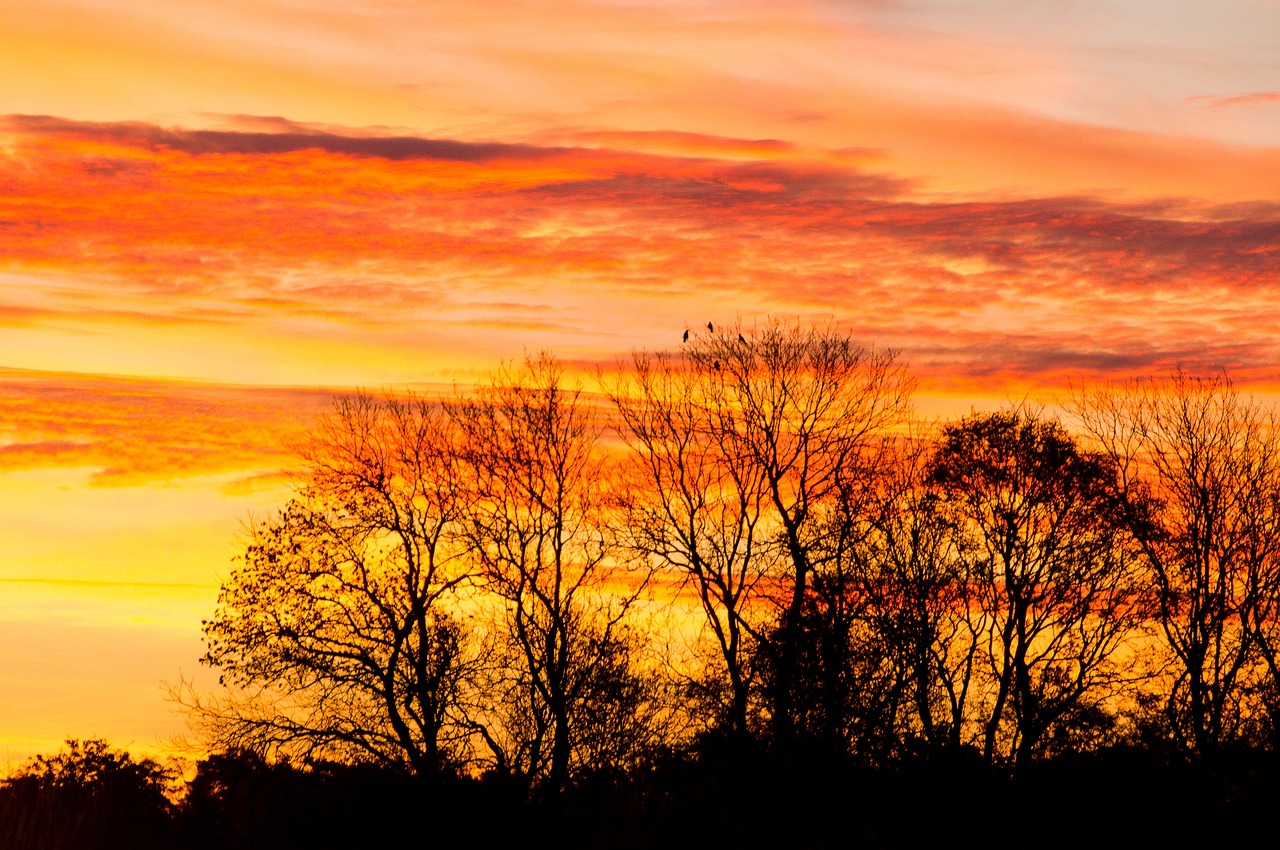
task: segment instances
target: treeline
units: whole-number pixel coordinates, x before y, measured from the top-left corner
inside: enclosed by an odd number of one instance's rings
[[[1280,787],[1280,761],[1268,752],[1225,752],[1214,772],[1184,761],[1163,761],[1147,751],[1122,747],[1038,759],[1014,776],[989,769],[964,751],[903,760],[891,766],[870,767],[839,753],[791,750],[709,736],[680,752],[656,757],[641,768],[577,773],[570,784],[552,794],[529,794],[527,785],[496,773],[426,777],[383,764],[272,760],[248,751],[209,755],[185,770],[116,751],[101,741],[70,741],[61,753],[34,759],[0,784],[0,846],[13,850],[273,850],[382,846],[555,847],[597,850],[636,850],[723,847],[746,848],[1062,848],[1255,844],[1270,831]]]
[[[1210,763],[1231,749],[1275,749],[1280,732],[1280,444],[1272,410],[1240,394],[1225,377],[1184,376],[1083,389],[1070,401],[1066,423],[1025,406],[928,426],[911,415],[912,378],[891,352],[866,351],[835,329],[776,324],[695,334],[675,352],[637,353],[588,393],[546,355],[505,371],[472,392],[440,400],[342,397],[306,443],[296,496],[278,515],[258,523],[206,626],[207,663],[221,672],[222,693],[182,695],[211,749],[400,768],[421,776],[497,774],[545,792],[594,771],[634,767],[710,735],[785,751],[818,748],[872,767],[945,752],[1012,774],[1038,759],[1120,745],[1140,746],[1168,759]]]
[[[1186,835],[1227,811],[1241,824],[1271,792],[1280,733],[1280,440],[1273,409],[1239,393],[1225,376],[1186,375],[1077,389],[1059,418],[1025,405],[942,423],[921,423],[911,410],[912,376],[891,352],[864,350],[837,329],[772,323],[695,333],[676,352],[638,353],[586,391],[550,356],[533,358],[469,392],[442,399],[339,397],[305,444],[294,498],[274,516],[256,523],[205,627],[206,663],[221,673],[219,692],[178,691],[210,753],[165,823],[243,823],[255,802],[285,788],[298,805],[359,781],[386,799],[440,800],[482,823],[487,810],[575,831],[580,846],[640,846],[695,835],[745,846],[800,836],[813,845],[902,846],[964,834],[985,845],[1020,846],[1046,798],[1088,815],[1137,799],[1169,815],[1169,835]],[[1003,831],[965,819],[998,800]],[[7,806],[30,780],[20,776],[5,787]]]

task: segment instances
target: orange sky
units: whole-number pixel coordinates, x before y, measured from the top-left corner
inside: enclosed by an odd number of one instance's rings
[[[62,737],[102,735],[140,751],[161,749],[183,726],[162,698],[161,682],[197,671],[200,618],[210,613],[244,518],[281,503],[290,451],[335,390],[467,383],[504,360],[546,347],[584,366],[676,342],[684,326],[773,315],[837,321],[871,344],[899,348],[921,381],[925,409],[963,409],[1029,393],[1049,401],[1066,381],[1224,367],[1257,386],[1275,383],[1280,352],[1280,8],[1268,1],[1089,0],[1049,10],[1011,0],[877,0],[790,2],[569,0],[565,3],[269,0],[130,2],[126,0],[0,0],[0,200],[0,654],[0,762],[55,747]]]

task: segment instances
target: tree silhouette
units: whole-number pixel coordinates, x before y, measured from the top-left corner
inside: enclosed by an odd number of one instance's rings
[[[725,365],[715,372],[716,424],[733,450],[732,460],[761,478],[769,511],[765,517],[783,556],[783,580],[788,588],[777,596],[779,626],[763,650],[771,654],[777,673],[771,695],[772,731],[783,742],[791,739],[795,722],[796,668],[803,641],[801,621],[817,573],[831,592],[814,613],[834,638],[827,643],[832,650],[842,647],[847,613],[835,602],[846,599],[847,547],[839,545],[841,526],[825,521],[841,505],[847,510],[881,451],[883,434],[906,418],[913,382],[891,352],[867,352],[834,328],[807,328],[776,323],[750,329],[747,343],[737,343],[737,327],[708,338],[688,353],[695,365],[714,359]],[[846,661],[840,651],[824,653],[827,683],[837,684]]]
[[[541,780],[550,789],[562,788],[574,770],[616,760],[649,736],[638,679],[632,674],[632,646],[624,619],[648,580],[644,570],[632,570],[617,542],[618,513],[613,471],[600,446],[604,426],[578,387],[567,386],[562,366],[548,356],[528,360],[523,371],[505,370],[497,379],[449,406],[466,448],[465,528],[470,549],[482,570],[485,590],[500,599],[508,662],[486,693],[501,696],[484,727],[476,725],[499,768]],[[604,729],[612,740],[609,745],[599,736]]]
[[[459,712],[461,690],[470,664],[464,626],[452,601],[458,589],[474,579],[474,564],[457,542],[459,510],[455,437],[439,407],[420,401],[380,401],[360,396],[339,399],[304,448],[306,465],[298,495],[277,517],[254,525],[241,564],[223,585],[216,613],[203,624],[208,651],[204,662],[219,669],[230,695],[211,701],[191,700],[194,712],[215,746],[225,749],[247,748],[320,758],[371,759],[429,775],[453,765],[469,726]]]
[[[624,522],[629,546],[676,574],[679,587],[691,591],[713,636],[729,697],[716,720],[738,736],[748,732],[751,640],[756,631],[757,586],[770,566],[766,540],[757,531],[764,508],[763,478],[756,469],[733,463],[733,449],[726,433],[715,426],[718,403],[714,383],[692,376],[690,361],[664,354],[635,354],[631,370],[609,388],[625,428],[621,434],[631,450],[631,496]],[[703,690],[714,698],[718,689],[703,681]]]
[[[635,355],[631,373],[618,380],[611,393],[622,415],[653,501],[638,523],[644,548],[690,580],[721,650],[732,690],[731,726],[744,727],[745,677],[742,672],[742,631],[753,634],[757,650],[771,654],[770,716],[778,740],[791,739],[795,721],[796,669],[802,640],[800,624],[811,596],[813,574],[822,572],[830,601],[844,598],[845,548],[836,543],[840,529],[827,520],[873,465],[885,432],[905,417],[912,382],[891,353],[867,352],[832,327],[820,329],[774,322],[756,328],[724,327],[692,341],[677,355]],[[764,630],[745,615],[753,594],[762,599],[765,574],[778,628]],[[844,614],[836,604],[825,604],[816,609],[825,629],[843,630]],[[824,654],[831,682],[839,682],[845,659],[840,652]]]
[[[1166,382],[1142,381],[1102,388],[1077,395],[1075,409],[1085,430],[1116,463],[1129,509],[1128,519],[1150,570],[1159,626],[1174,660],[1164,703],[1169,724],[1181,744],[1194,755],[1212,762],[1223,747],[1241,740],[1258,714],[1269,714],[1272,731],[1276,728],[1275,702],[1258,704],[1255,694],[1280,693],[1280,641],[1280,435],[1274,413],[1241,394],[1225,376],[1198,378],[1179,372]]]
[[[985,760],[1021,764],[1037,752],[1054,726],[1070,719],[1083,703],[1107,699],[1130,680],[1131,662],[1122,652],[1139,636],[1150,612],[1144,605],[1139,558],[1126,531],[1124,505],[1116,485],[1117,472],[1108,457],[1081,452],[1061,424],[1016,410],[970,417],[946,428],[928,467],[930,482],[935,485],[961,539],[957,546],[971,595],[965,602],[986,687],[972,705],[977,714]]]
[[[911,752],[921,743],[928,749],[959,748],[965,740],[968,703],[980,644],[974,633],[981,620],[974,616],[976,587],[967,579],[954,520],[942,508],[942,492],[928,477],[935,443],[919,433],[907,432],[893,442],[893,451],[876,477],[870,507],[840,517],[855,528],[848,534],[857,562],[857,591],[864,604],[860,616],[874,637],[870,647],[879,654],[863,663],[890,668],[880,674],[882,710],[892,727],[890,745]]]
[[[231,751],[243,749],[310,760],[370,761],[429,776],[486,766],[558,789],[578,770],[626,762],[651,743],[664,712],[656,679],[635,669],[640,635],[625,619],[646,582],[645,570],[631,571],[616,541],[617,500],[609,461],[599,446],[603,426],[554,360],[544,356],[446,403],[341,397],[301,450],[305,462],[296,496],[276,517],[254,524],[240,565],[223,585],[216,613],[205,623],[206,663],[219,669],[227,692],[214,698],[185,692],[183,698],[214,748]]]
[[[761,777],[827,777],[864,790],[883,780],[924,788],[920,765],[937,764],[943,784],[984,776],[989,790],[1038,782],[1035,776],[1094,776],[1108,757],[1171,741],[1224,775],[1238,776],[1247,747],[1280,743],[1280,438],[1274,414],[1218,378],[1129,383],[1082,394],[1074,408],[1089,441],[1086,448],[1058,421],[1023,406],[934,426],[910,420],[910,378],[891,353],[866,352],[839,330],[772,322],[693,333],[677,352],[639,352],[602,382],[607,400],[588,394],[551,355],[534,356],[444,400],[341,397],[303,445],[293,496],[278,513],[248,526],[244,548],[205,627],[206,662],[220,671],[225,692],[184,696],[217,759],[205,763],[192,786],[202,817],[268,820],[256,796],[231,793],[228,777],[294,786],[311,801],[294,812],[300,824],[363,781],[395,800],[472,794],[555,820],[591,810],[592,795],[660,816],[671,795],[645,778],[662,776],[687,790],[711,781],[709,830],[741,801],[783,799],[797,811],[816,811],[805,792]],[[0,803],[26,793],[38,809],[41,787],[107,787],[98,779],[63,782],[53,766],[14,777]],[[104,749],[74,744],[68,764],[114,763],[126,764]],[[670,631],[655,636],[644,616],[662,599]],[[1166,747],[1134,769],[1168,765]],[[699,803],[685,800],[679,816],[697,822]]]
[[[34,850],[89,850],[130,847],[145,848],[170,846],[169,816],[171,805],[165,793],[174,773],[149,759],[136,760],[126,753],[111,749],[104,740],[67,740],[65,750],[53,756],[37,756],[0,784],[0,847]]]

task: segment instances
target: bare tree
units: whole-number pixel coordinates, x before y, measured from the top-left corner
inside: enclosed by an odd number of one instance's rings
[[[729,730],[740,735],[748,732],[749,660],[757,586],[771,561],[766,543],[757,532],[765,502],[763,480],[757,469],[734,462],[734,447],[715,419],[720,400],[714,381],[695,375],[696,364],[667,354],[636,353],[630,371],[609,388],[625,428],[621,433],[631,450],[633,482],[626,524],[630,548],[675,572],[680,588],[692,591],[715,642],[730,696],[722,714]]]
[[[472,562],[457,544],[459,509],[456,445],[439,407],[420,401],[379,400],[358,396],[338,399],[303,450],[306,465],[297,497],[276,517],[253,525],[244,557],[223,586],[216,613],[204,623],[207,664],[219,669],[228,696],[207,701],[191,697],[191,707],[215,745],[379,761],[431,776],[451,764],[466,726],[456,712],[467,662],[464,629],[452,606],[453,592],[473,578]]]
[[[450,404],[450,412],[467,447],[466,529],[471,548],[483,569],[486,590],[500,598],[512,652],[498,708],[508,710],[484,735],[499,766],[559,788],[602,747],[586,743],[602,723],[620,734],[626,728],[643,739],[645,731],[622,724],[621,711],[638,720],[630,658],[624,620],[647,578],[630,571],[615,538],[616,516],[613,472],[600,444],[604,426],[579,387],[567,386],[561,365],[546,355],[526,362],[524,371],[508,370],[469,397]]]
[[[1170,723],[1183,744],[1199,758],[1213,759],[1222,747],[1240,738],[1261,706],[1249,704],[1263,677],[1280,687],[1277,662],[1280,586],[1280,442],[1274,412],[1241,395],[1226,376],[1199,378],[1178,371],[1167,381],[1136,381],[1077,394],[1074,408],[1085,430],[1117,466],[1132,528],[1149,568],[1163,637],[1176,662],[1168,686],[1166,709]]]
[[[905,418],[912,382],[891,352],[867,352],[834,327],[812,328],[773,322],[758,327],[726,326],[692,338],[678,355],[638,355],[633,359],[634,383],[613,392],[662,508],[651,517],[669,526],[665,532],[652,533],[655,553],[693,579],[694,587],[714,603],[702,605],[720,642],[731,679],[740,647],[729,624],[749,625],[743,615],[744,595],[765,586],[757,581],[765,565],[773,572],[768,584],[779,624],[758,649],[770,653],[772,723],[779,740],[792,738],[800,628],[815,572],[839,568],[842,548],[831,540],[837,528],[827,521],[833,506],[874,462],[883,432]],[[741,725],[742,684],[734,683],[734,726]],[[845,663],[838,653],[827,658],[834,671]],[[759,563],[765,547],[779,556]]]

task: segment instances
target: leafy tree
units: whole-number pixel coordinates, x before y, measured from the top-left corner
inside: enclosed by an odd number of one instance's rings
[[[188,699],[216,749],[250,749],[317,758],[367,760],[404,767],[428,776],[454,766],[470,728],[459,709],[466,676],[476,660],[454,598],[474,577],[473,562],[458,542],[460,510],[455,436],[439,407],[422,401],[379,400],[358,396],[339,399],[303,450],[306,465],[296,498],[276,517],[253,525],[241,564],[223,585],[216,613],[204,623],[208,665],[218,668],[230,694],[217,700]]]
[[[68,740],[64,751],[52,756],[37,756],[0,784],[0,846],[17,850],[93,850],[97,848],[168,847],[170,802],[166,794],[174,772],[149,759],[136,760],[127,753],[112,749],[104,740]]]
[[[1051,729],[1076,715],[1084,704],[1108,698],[1131,681],[1131,658],[1125,655],[1150,615],[1144,603],[1141,563],[1125,527],[1125,502],[1119,496],[1116,467],[1108,457],[1082,451],[1059,423],[1017,410],[969,417],[945,428],[929,467],[929,481],[936,486],[956,532],[969,596],[969,633],[977,643],[976,654],[983,675],[981,701],[970,702],[981,730],[980,741],[985,760],[1017,764],[1038,753]]]

